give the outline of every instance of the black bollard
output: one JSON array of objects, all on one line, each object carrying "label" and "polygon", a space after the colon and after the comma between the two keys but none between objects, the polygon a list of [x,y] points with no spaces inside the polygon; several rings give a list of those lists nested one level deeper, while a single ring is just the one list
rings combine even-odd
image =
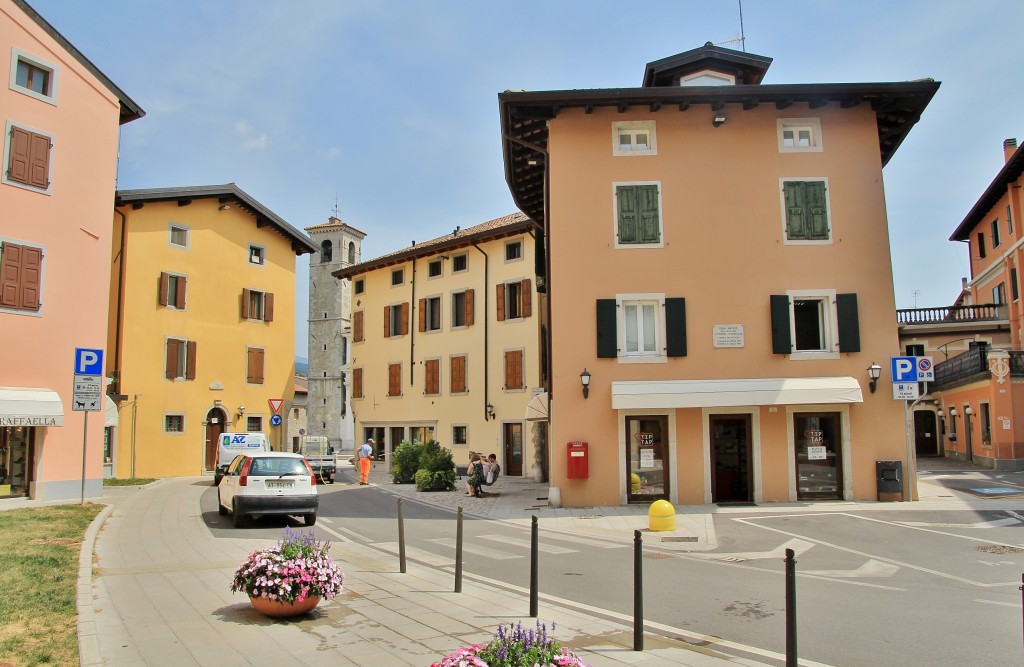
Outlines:
[{"label": "black bollard", "polygon": [[[1023,572],[1021,577],[1022,581],[1022,585],[1018,589],[1022,591],[1022,623],[1024,623],[1024,574]],[[1022,638],[1024,638],[1024,630],[1022,630]]]},{"label": "black bollard", "polygon": [[398,534],[399,548],[400,570],[401,573],[406,573],[406,554],[405,547],[404,524],[402,508],[404,503],[400,497],[397,501]]},{"label": "black bollard", "polygon": [[795,554],[793,549],[785,549],[786,579],[786,667],[797,667],[798,662],[797,653],[796,579],[795,568]]},{"label": "black bollard", "polygon": [[634,651],[644,651],[643,627],[644,623],[643,616],[642,551],[642,536],[640,530],[634,530]]},{"label": "black bollard", "polygon": [[463,538],[463,507],[459,505],[457,513],[456,555],[455,558],[455,584],[454,593],[462,593],[463,550],[462,552]]},{"label": "black bollard", "polygon": [[538,522],[538,517],[535,515],[531,517],[532,521],[531,530],[531,564],[530,587],[530,616],[534,618],[538,617],[538,569],[539,565],[538,552],[539,533]]}]

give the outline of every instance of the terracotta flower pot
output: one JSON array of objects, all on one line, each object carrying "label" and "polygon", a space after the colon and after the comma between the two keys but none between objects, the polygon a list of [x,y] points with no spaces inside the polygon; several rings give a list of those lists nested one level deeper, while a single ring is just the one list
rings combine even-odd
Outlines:
[{"label": "terracotta flower pot", "polygon": [[269,617],[289,617],[301,615],[307,613],[316,607],[321,598],[312,596],[300,602],[290,603],[272,600],[262,597],[250,597],[250,601],[254,609]]}]

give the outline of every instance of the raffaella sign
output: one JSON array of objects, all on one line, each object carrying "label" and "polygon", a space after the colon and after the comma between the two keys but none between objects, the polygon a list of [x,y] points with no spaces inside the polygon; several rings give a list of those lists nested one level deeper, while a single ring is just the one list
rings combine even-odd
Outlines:
[{"label": "raffaella sign", "polygon": [[63,426],[63,417],[43,416],[0,416],[0,427],[48,426]]}]

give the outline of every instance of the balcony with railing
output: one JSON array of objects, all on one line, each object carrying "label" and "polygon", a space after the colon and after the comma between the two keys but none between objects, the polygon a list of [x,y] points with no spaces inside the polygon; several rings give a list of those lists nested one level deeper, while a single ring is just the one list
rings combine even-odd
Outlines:
[{"label": "balcony with railing", "polygon": [[1005,305],[995,304],[972,305],[903,309],[897,309],[897,320],[900,325],[929,325],[962,324],[1005,321],[1008,316]]},{"label": "balcony with railing", "polygon": [[[977,346],[959,355],[935,365],[935,378],[931,391],[942,391],[980,380],[986,380],[992,376],[988,366],[989,347]],[[1010,377],[1024,377],[1024,350],[1009,351]]]}]

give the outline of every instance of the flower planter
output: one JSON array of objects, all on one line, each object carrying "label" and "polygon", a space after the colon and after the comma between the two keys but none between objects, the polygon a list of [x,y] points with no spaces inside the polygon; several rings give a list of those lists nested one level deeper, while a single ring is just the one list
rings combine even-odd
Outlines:
[{"label": "flower planter", "polygon": [[254,609],[269,617],[281,618],[297,616],[307,613],[316,607],[320,601],[319,597],[311,596],[302,601],[297,601],[293,603],[283,602],[273,600],[263,597],[250,597],[250,601]]}]

